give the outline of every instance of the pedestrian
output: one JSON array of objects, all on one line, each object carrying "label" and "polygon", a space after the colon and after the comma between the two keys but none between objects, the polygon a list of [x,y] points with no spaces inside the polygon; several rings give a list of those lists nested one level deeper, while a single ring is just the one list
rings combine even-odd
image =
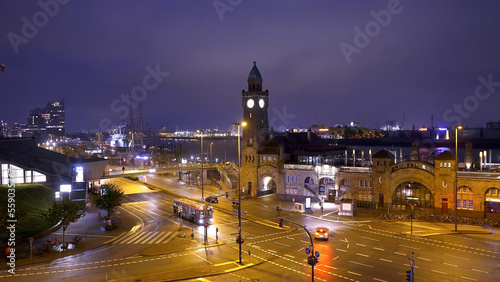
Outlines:
[{"label": "pedestrian", "polygon": [[123,165],[122,170],[122,174],[124,174],[125,168]]},{"label": "pedestrian", "polygon": [[280,208],[278,205],[276,208],[276,216],[279,217],[280,215]]}]

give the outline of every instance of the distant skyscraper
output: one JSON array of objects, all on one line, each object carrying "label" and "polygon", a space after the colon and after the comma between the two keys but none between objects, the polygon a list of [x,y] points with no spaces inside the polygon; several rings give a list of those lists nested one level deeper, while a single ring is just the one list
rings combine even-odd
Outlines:
[{"label": "distant skyscraper", "polygon": [[65,136],[65,118],[64,99],[48,103],[44,108],[36,108],[30,111],[30,115],[28,119],[28,127],[30,132],[34,133],[38,132],[40,135],[45,136],[53,135],[55,137],[61,137]]}]

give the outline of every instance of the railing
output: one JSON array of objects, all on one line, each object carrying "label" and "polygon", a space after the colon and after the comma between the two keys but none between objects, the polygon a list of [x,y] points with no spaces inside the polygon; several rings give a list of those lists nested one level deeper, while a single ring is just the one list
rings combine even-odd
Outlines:
[{"label": "railing", "polygon": [[315,194],[317,194],[318,187],[316,186],[318,185],[307,183],[304,184],[305,188],[306,188]]},{"label": "railing", "polygon": [[404,161],[406,162],[401,162],[396,164],[391,167],[391,173],[393,173],[399,170],[404,169],[418,169],[426,171],[432,174],[434,174],[434,167],[431,163],[418,161]]},{"label": "railing", "polygon": [[339,168],[340,173],[341,172],[350,172],[367,173],[371,173],[372,168],[370,167],[349,167],[343,166]]},{"label": "railing", "polygon": [[464,178],[474,178],[493,179],[500,179],[500,173],[484,172],[478,172],[462,171],[458,171],[457,177]]},{"label": "railing", "polygon": [[313,171],[315,167],[314,165],[310,165],[292,164],[285,164],[284,167],[285,170],[309,170]]}]

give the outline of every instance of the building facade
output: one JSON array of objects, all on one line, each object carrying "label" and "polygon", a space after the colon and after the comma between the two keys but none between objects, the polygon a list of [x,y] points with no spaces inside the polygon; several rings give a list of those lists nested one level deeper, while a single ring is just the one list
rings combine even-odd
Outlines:
[{"label": "building facade", "polygon": [[30,132],[34,134],[39,134],[42,136],[49,136],[57,138],[65,137],[65,114],[64,99],[48,103],[44,108],[37,108],[30,110],[30,114],[27,125]]}]

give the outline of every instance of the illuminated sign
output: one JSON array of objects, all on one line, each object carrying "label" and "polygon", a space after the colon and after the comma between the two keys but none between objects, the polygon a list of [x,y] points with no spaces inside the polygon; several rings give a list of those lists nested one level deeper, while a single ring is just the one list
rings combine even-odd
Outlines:
[{"label": "illuminated sign", "polygon": [[75,172],[76,170],[76,177],[75,182],[84,182],[84,180],[83,167],[76,167]]},{"label": "illuminated sign", "polygon": [[71,192],[71,184],[61,184],[60,187],[60,192]]},{"label": "illuminated sign", "polygon": [[424,131],[424,132],[428,130],[427,128],[421,128],[417,129],[420,131]]},{"label": "illuminated sign", "polygon": [[486,198],[486,201],[491,202],[500,202],[500,198]]},{"label": "illuminated sign", "polygon": [[444,127],[439,127],[438,130],[442,131],[446,131],[448,129]]}]

